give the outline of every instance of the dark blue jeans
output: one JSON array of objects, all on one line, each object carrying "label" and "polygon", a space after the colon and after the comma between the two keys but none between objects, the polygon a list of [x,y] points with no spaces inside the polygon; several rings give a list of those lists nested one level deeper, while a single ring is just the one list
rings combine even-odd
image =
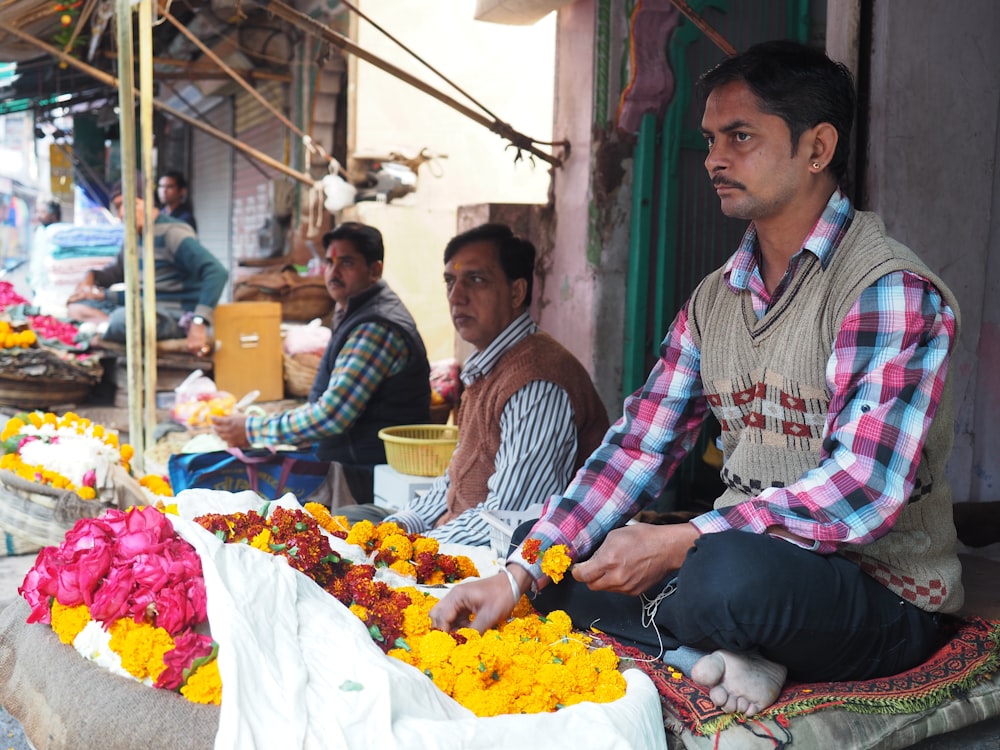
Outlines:
[{"label": "dark blue jeans", "polygon": [[532,603],[542,612],[564,609],[580,629],[592,626],[654,654],[682,645],[704,650],[756,651],[766,658],[786,666],[793,681],[834,681],[890,676],[920,664],[938,647],[938,618],[901,599],[840,555],[819,555],[782,540],[738,530],[701,536],[678,572],[645,593],[652,600],[671,583],[677,588],[658,603],[653,618],[660,635],[651,627],[643,627],[641,598],[612,593],[591,591],[568,575],[560,584],[547,586]]}]

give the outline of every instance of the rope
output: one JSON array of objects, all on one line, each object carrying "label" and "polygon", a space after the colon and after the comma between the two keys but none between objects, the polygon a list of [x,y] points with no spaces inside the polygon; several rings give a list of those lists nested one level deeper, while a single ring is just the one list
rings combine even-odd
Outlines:
[{"label": "rope", "polygon": [[[166,9],[161,15],[205,55],[254,98],[271,114],[301,139],[304,146],[310,153],[318,156],[332,166],[337,163],[323,148],[279,111],[261,94],[242,77],[173,16]],[[347,173],[337,165],[338,170],[346,177]]]},{"label": "rope", "polygon": [[319,236],[322,232],[325,220],[324,211],[325,192],[322,181],[317,181],[309,188],[303,219],[306,230],[306,238],[314,238]]},{"label": "rope", "polygon": [[[495,119],[491,120],[471,108],[438,90],[406,71],[365,50],[344,36],[333,31],[306,14],[296,10],[280,0],[270,0],[264,9],[306,32],[318,37],[367,62],[437,99],[453,109],[510,141],[512,146],[519,151],[515,161],[521,158],[521,152],[526,151],[558,168],[564,161],[559,157],[540,150],[536,144],[542,143],[520,133],[507,124]],[[567,154],[571,144],[566,140],[552,144],[562,147]]]}]

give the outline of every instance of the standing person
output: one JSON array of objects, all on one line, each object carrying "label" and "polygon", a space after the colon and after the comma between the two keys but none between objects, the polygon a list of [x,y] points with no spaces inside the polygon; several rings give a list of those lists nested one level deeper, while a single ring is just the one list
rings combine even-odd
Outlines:
[{"label": "standing person", "polygon": [[48,200],[37,203],[33,218],[37,225],[33,234],[27,281],[35,295],[48,284],[48,275],[47,262],[51,252],[48,234],[48,227],[61,222],[62,218],[61,204],[54,200]]},{"label": "standing person", "polygon": [[[837,186],[845,174],[856,97],[848,69],[807,46],[781,41],[764,43],[726,60],[700,79],[706,99],[701,127],[708,145],[706,167],[725,215],[750,221],[744,240],[725,265],[704,279],[675,319],[645,385],[625,401],[624,414],[562,495],[552,496],[530,534],[546,548],[563,543],[575,563],[563,583],[550,587],[539,566],[526,561],[520,548],[509,555],[504,574],[457,587],[431,611],[435,625],[449,629],[467,624],[482,631],[509,613],[517,595],[532,588],[542,589],[535,606],[566,608],[576,621],[640,643],[689,673],[724,710],[752,715],[773,703],[785,682],[866,679],[897,673],[922,663],[937,645],[939,613],[956,611],[964,600],[950,493],[943,471],[953,440],[953,415],[946,375],[959,324],[955,295],[912,252],[887,236],[877,215],[856,210]],[[694,444],[709,409],[722,425],[724,491],[711,511],[679,525],[621,524],[650,503]]]},{"label": "standing person", "polygon": [[606,411],[586,370],[570,352],[536,326],[527,309],[531,303],[536,250],[531,242],[515,236],[508,226],[488,223],[454,237],[446,247],[444,276],[453,323],[460,336],[475,347],[460,376],[464,387],[457,419],[460,441],[446,471],[423,496],[409,502],[404,509],[392,515],[378,507],[367,508],[363,515],[346,508],[348,520],[390,520],[409,530],[447,542],[484,546],[490,543],[490,524],[482,518],[482,510],[522,511],[562,488],[600,441],[609,425]]},{"label": "standing person", "polygon": [[384,444],[377,434],[383,427],[428,422],[430,402],[430,368],[422,338],[408,309],[382,278],[384,251],[382,235],[375,227],[347,221],[324,235],[326,284],[336,305],[332,332],[306,405],[263,417],[238,414],[212,419],[216,433],[233,446],[317,443],[316,458],[340,463],[353,500],[358,504],[373,502],[373,467],[386,462]]},{"label": "standing person", "polygon": [[[224,290],[229,273],[215,256],[199,242],[194,231],[189,225],[166,216],[153,206],[150,213],[153,219],[155,282],[157,313],[156,340],[185,338],[187,351],[196,356],[205,356],[210,352],[208,330],[212,323],[215,309]],[[119,251],[116,259],[103,268],[88,271],[67,300],[67,315],[74,321],[107,324],[101,338],[109,342],[124,343],[126,339],[126,322],[124,292],[110,288],[124,282],[124,264],[123,251]],[[141,236],[144,228],[144,199],[136,196],[136,229]],[[123,216],[122,190],[118,187],[112,192],[111,207],[119,216]]]},{"label": "standing person", "polygon": [[157,194],[161,211],[166,215],[188,224],[197,232],[197,226],[188,194],[188,182],[182,173],[178,171],[168,171],[158,179]]}]

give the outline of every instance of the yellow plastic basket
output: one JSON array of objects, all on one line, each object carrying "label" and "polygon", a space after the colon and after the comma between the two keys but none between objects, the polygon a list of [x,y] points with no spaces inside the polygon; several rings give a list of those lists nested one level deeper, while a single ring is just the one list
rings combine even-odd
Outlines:
[{"label": "yellow plastic basket", "polygon": [[427,425],[406,425],[384,428],[379,433],[379,437],[383,440],[389,465],[399,473],[422,476],[439,476],[444,474],[458,440],[458,428],[451,425],[425,424]]}]

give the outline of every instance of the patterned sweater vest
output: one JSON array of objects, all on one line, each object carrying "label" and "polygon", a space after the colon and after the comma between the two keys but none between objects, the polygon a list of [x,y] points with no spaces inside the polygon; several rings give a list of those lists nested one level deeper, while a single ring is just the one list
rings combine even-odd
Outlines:
[{"label": "patterned sweater vest", "polygon": [[[700,283],[691,298],[689,312],[693,337],[702,354],[702,380],[710,407],[722,426],[724,462],[721,475],[727,490],[714,502],[717,509],[734,505],[768,488],[787,486],[820,463],[826,417],[832,395],[824,375],[841,322],[862,291],[885,274],[909,269],[931,281],[954,311],[958,325],[958,304],[949,288],[908,249],[885,235],[883,223],[872,213],[859,212],[825,270],[813,254],[806,253],[784,293],[760,321],[754,313],[749,292],[732,293],[719,268]],[[889,533],[869,545],[843,545],[840,552],[897,595],[928,611],[953,612],[963,603],[960,564],[956,554],[951,492],[943,472],[953,443],[954,417],[949,376],[917,469],[915,488]]]},{"label": "patterned sweater vest", "polygon": [[[607,413],[587,372],[573,355],[548,334],[538,331],[519,342],[505,354],[486,377],[480,378],[463,391],[458,418],[459,442],[448,466],[450,484],[447,499],[447,511],[436,523],[441,525],[483,502],[488,494],[487,481],[495,471],[495,459],[500,446],[500,419],[505,405],[514,393],[534,381],[547,381],[557,385],[567,392],[572,406],[577,432],[577,451],[573,468],[575,472],[599,444],[609,426]],[[545,440],[547,436],[539,435],[533,439]],[[533,498],[537,502],[544,502],[548,498]]]}]

